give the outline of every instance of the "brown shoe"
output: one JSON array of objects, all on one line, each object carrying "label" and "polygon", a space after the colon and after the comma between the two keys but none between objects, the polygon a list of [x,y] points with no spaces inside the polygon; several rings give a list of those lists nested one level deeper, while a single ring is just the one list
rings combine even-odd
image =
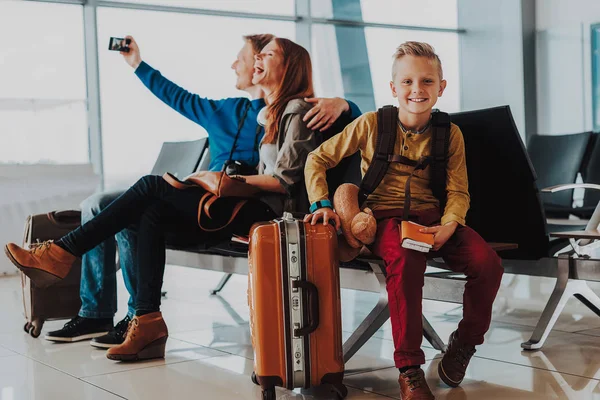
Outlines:
[{"label": "brown shoe", "polygon": [[107,351],[107,358],[112,360],[133,361],[156,358],[164,358],[166,342],[168,337],[168,330],[160,312],[155,312],[138,317],[135,317],[130,321],[126,338],[122,344],[112,348]]},{"label": "brown shoe", "polygon": [[450,335],[447,350],[438,366],[438,372],[440,379],[449,386],[454,387],[458,387],[464,378],[466,370],[471,358],[476,353],[475,346],[464,343],[459,340],[458,337],[457,330]]},{"label": "brown shoe", "polygon": [[51,241],[45,241],[41,243],[31,244],[29,250],[24,249],[14,243],[10,243],[5,246],[5,253],[12,263],[27,276],[28,276],[37,287],[44,288],[49,286],[65,278],[70,271],[72,266],[78,258]]},{"label": "brown shoe", "polygon": [[400,373],[398,381],[400,385],[400,394],[402,400],[433,400],[435,398],[427,384],[424,372],[421,368],[413,368],[415,369],[410,369],[404,373]]}]

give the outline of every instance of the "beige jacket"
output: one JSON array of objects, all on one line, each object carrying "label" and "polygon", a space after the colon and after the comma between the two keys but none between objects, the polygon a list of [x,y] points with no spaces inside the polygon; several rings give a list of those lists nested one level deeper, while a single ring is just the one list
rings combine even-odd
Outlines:
[{"label": "beige jacket", "polygon": [[[277,140],[278,151],[273,176],[278,179],[286,191],[286,196],[274,193],[266,193],[259,199],[271,207],[274,212],[281,216],[284,211],[295,211],[296,196],[300,195],[299,191],[304,191],[304,168],[308,154],[317,148],[319,141],[318,135],[313,131],[307,128],[303,118],[306,113],[311,109],[312,105],[301,99],[295,99],[288,102],[279,125],[279,132]],[[265,163],[261,159],[259,165],[259,174],[264,173]]]}]

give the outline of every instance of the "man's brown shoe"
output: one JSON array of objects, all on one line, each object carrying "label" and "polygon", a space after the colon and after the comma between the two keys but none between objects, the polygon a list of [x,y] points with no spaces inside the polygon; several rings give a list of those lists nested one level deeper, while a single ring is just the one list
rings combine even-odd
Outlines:
[{"label": "man's brown shoe", "polygon": [[424,372],[421,368],[414,368],[400,374],[398,381],[400,385],[400,394],[402,400],[434,400],[435,398],[427,384]]},{"label": "man's brown shoe", "polygon": [[450,335],[447,350],[438,366],[438,372],[440,379],[449,386],[454,387],[458,387],[464,378],[466,370],[471,358],[476,353],[475,346],[464,343],[459,340],[457,330]]},{"label": "man's brown shoe", "polygon": [[44,288],[49,286],[65,278],[78,258],[51,241],[31,244],[29,250],[24,249],[14,243],[10,243],[5,246],[5,253],[12,263],[27,276],[28,276],[37,287]]},{"label": "man's brown shoe", "polygon": [[130,321],[126,337],[124,341],[121,345],[111,348],[107,352],[107,358],[114,360],[127,361],[135,361],[156,358],[164,358],[166,342],[168,337],[168,330],[160,312],[155,312],[138,317],[138,315]]}]

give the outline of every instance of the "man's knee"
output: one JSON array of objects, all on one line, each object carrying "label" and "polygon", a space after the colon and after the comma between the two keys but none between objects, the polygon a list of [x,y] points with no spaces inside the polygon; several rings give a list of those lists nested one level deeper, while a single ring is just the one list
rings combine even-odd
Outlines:
[{"label": "man's knee", "polygon": [[93,195],[84,200],[80,205],[82,213],[82,222],[86,222],[96,216],[121,194],[123,192],[101,192]]}]

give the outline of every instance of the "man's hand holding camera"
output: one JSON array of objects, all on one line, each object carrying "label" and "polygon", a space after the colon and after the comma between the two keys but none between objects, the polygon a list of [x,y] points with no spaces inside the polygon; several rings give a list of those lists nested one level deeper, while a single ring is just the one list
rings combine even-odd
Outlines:
[{"label": "man's hand holding camera", "polygon": [[120,51],[120,53],[128,64],[136,70],[142,61],[139,48],[136,42],[133,37],[128,35],[124,38],[130,40],[128,45],[129,49],[129,52]]}]

